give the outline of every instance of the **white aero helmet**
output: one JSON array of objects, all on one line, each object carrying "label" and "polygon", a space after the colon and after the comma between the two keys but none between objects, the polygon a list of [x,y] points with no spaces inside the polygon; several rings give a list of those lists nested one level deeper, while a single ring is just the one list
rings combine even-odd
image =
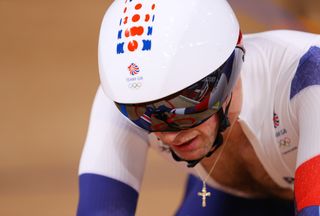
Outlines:
[{"label": "white aero helmet", "polygon": [[106,95],[113,100],[124,115],[141,127],[150,131],[179,130],[195,126],[202,122],[220,109],[223,102],[230,93],[238,76],[243,58],[243,49],[239,47],[241,35],[238,22],[234,13],[226,0],[118,0],[113,2],[107,11],[102,23],[99,41],[99,70],[102,87]]}]

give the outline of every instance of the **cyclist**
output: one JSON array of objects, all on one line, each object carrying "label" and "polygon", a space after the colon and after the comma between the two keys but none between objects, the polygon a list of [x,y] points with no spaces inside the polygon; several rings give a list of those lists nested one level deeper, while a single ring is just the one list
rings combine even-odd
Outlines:
[{"label": "cyclist", "polygon": [[181,1],[157,0],[147,1],[123,0],[114,2],[107,11],[102,24],[99,45],[99,67],[101,82],[93,107],[88,134],[80,165],[80,197],[77,215],[134,215],[143,174],[147,150],[150,146],[187,165],[190,171],[184,199],[175,215],[217,215],[221,216],[238,215],[254,216],[279,215],[319,216],[320,194],[320,108],[320,36],[315,34],[285,30],[256,33],[242,36],[237,19],[226,0]]}]

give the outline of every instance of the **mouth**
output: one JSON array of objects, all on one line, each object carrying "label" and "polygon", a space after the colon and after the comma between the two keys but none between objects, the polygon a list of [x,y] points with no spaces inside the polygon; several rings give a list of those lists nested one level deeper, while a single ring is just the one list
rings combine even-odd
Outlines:
[{"label": "mouth", "polygon": [[195,151],[197,148],[197,137],[195,137],[185,142],[178,145],[173,145],[172,147],[174,151],[179,152],[188,152]]}]

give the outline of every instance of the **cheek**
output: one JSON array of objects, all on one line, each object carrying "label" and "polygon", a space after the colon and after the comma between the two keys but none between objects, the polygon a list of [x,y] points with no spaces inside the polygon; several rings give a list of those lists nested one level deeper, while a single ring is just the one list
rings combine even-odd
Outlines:
[{"label": "cheek", "polygon": [[207,121],[200,125],[199,124],[199,129],[203,134],[205,136],[213,142],[217,134],[218,128],[219,120],[217,115],[213,115],[215,116],[210,117]]}]

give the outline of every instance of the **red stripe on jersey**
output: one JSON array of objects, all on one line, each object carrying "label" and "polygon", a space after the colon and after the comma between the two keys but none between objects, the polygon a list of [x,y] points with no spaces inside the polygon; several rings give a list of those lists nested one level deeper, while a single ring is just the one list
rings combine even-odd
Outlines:
[{"label": "red stripe on jersey", "polygon": [[295,197],[297,205],[297,210],[299,211],[306,207],[311,206],[320,206],[320,155],[317,156],[307,161],[300,165],[296,171],[295,176]]}]

